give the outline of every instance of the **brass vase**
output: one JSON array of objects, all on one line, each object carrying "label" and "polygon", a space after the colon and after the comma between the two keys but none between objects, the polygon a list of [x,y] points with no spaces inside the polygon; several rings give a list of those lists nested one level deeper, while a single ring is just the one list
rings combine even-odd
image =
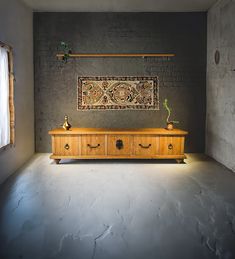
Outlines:
[{"label": "brass vase", "polygon": [[65,120],[63,126],[64,130],[69,130],[71,127],[71,123],[70,125],[68,121],[68,117],[69,116],[65,115]]}]

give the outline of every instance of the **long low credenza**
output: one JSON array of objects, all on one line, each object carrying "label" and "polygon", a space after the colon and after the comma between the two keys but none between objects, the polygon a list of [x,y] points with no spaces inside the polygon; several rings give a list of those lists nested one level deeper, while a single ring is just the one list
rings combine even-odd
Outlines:
[{"label": "long low credenza", "polygon": [[55,160],[58,165],[61,159],[175,159],[178,163],[182,162],[186,157],[184,153],[184,147],[185,137],[188,133],[185,131],[177,129],[169,130],[162,128],[120,129],[96,128],[72,128],[68,130],[64,130],[63,128],[59,128],[48,131],[52,138],[52,154],[50,158]]}]

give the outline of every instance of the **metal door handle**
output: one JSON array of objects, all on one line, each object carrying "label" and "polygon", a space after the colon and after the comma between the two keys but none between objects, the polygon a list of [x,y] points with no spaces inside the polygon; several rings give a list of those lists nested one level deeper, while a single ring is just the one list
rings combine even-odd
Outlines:
[{"label": "metal door handle", "polygon": [[119,139],[119,140],[116,141],[116,146],[119,150],[123,148],[123,141]]},{"label": "metal door handle", "polygon": [[142,148],[146,148],[146,149],[152,146],[150,145],[152,144],[148,144],[147,146],[140,144],[138,145]]},{"label": "metal door handle", "polygon": [[91,144],[87,144],[88,147],[93,148],[97,148],[101,145],[99,144],[95,145],[97,146],[92,146]]}]

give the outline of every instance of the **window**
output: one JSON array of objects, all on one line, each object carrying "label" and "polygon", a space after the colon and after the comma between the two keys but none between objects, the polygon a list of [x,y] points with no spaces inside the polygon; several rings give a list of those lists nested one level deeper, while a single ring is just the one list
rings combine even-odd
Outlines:
[{"label": "window", "polygon": [[14,84],[13,65],[13,59],[12,48],[8,45],[0,42],[0,149],[10,144],[14,144],[14,87],[13,82]]}]

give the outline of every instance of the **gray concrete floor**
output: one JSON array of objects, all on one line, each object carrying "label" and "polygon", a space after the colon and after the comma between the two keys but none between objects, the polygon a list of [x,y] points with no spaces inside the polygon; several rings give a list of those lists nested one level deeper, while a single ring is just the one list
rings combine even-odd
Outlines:
[{"label": "gray concrete floor", "polygon": [[0,258],[42,259],[87,259],[121,259],[125,258],[132,259],[146,258],[151,259],[171,259],[235,258],[235,174],[219,164],[203,155],[189,155],[185,164],[177,164],[173,162],[159,161],[67,161],[63,164],[57,165],[49,160],[49,154],[37,154],[22,168],[2,185],[0,191]]}]

